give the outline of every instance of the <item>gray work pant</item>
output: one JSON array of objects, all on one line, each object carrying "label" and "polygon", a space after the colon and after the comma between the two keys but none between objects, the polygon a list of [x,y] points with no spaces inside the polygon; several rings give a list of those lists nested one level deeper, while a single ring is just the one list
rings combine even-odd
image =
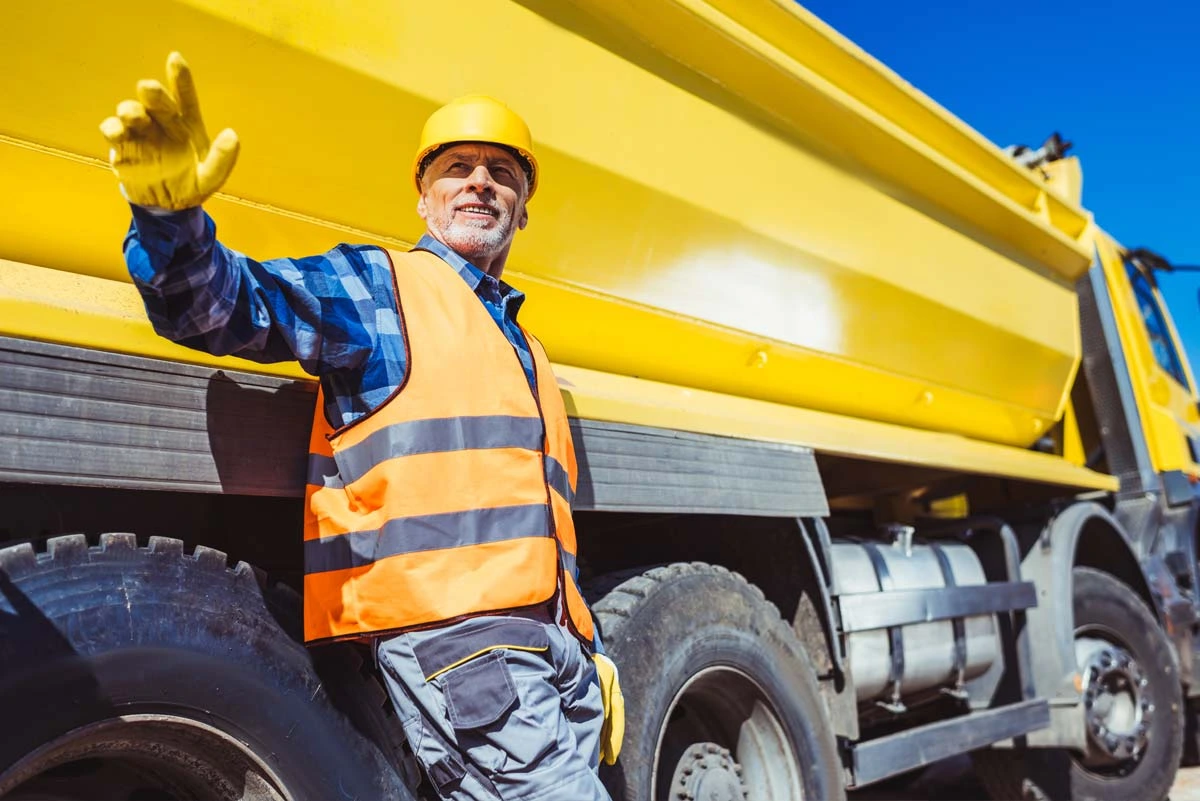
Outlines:
[{"label": "gray work pant", "polygon": [[378,639],[377,655],[389,693],[410,744],[439,797],[448,801],[611,801],[597,774],[603,707],[593,662],[575,637],[543,613],[522,616],[491,616],[474,618],[443,627]]}]

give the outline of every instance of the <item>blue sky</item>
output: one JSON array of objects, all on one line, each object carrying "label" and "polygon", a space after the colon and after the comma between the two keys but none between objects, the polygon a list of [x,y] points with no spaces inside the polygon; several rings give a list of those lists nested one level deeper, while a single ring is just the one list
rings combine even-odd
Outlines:
[{"label": "blue sky", "polygon": [[[1138,2],[1094,2],[1006,3],[954,0],[803,0],[802,4],[1000,146],[1015,143],[1037,146],[1055,129],[1072,142],[1084,168],[1084,203],[1100,224],[1126,246],[1147,246],[1178,264],[1200,264],[1200,5],[1192,0],[1142,0]],[[1195,371],[1200,369],[1200,274],[1174,274],[1160,280]]]}]

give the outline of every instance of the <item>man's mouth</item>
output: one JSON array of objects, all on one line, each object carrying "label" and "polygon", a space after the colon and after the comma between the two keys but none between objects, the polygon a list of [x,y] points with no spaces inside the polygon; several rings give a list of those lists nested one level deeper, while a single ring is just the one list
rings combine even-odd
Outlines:
[{"label": "man's mouth", "polygon": [[500,213],[495,209],[485,204],[471,203],[460,205],[454,210],[459,213],[474,217],[484,217],[492,219],[497,219]]}]

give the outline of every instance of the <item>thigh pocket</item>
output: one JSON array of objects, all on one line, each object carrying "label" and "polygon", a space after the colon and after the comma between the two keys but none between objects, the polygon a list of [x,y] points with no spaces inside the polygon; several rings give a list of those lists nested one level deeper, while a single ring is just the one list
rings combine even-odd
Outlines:
[{"label": "thigh pocket", "polygon": [[455,730],[482,729],[495,723],[516,704],[518,698],[515,683],[501,650],[494,650],[484,655],[445,673],[441,678],[441,682],[449,720]]},{"label": "thigh pocket", "polygon": [[[554,673],[545,654],[505,649],[492,652],[485,657],[444,674],[436,681],[442,684],[450,718],[460,747],[477,764],[494,777],[518,775],[530,778],[546,769],[553,772],[559,744],[568,740],[559,692],[553,683]],[[470,673],[465,669],[480,664],[480,673]],[[490,674],[485,683],[479,679],[480,674]],[[470,725],[490,718],[490,722]]]}]

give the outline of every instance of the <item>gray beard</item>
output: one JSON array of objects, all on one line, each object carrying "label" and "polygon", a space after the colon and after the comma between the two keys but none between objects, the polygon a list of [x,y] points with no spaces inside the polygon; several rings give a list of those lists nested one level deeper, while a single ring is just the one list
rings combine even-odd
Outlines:
[{"label": "gray beard", "polygon": [[447,221],[439,225],[439,231],[447,245],[463,256],[469,259],[491,258],[499,254],[508,243],[512,228],[512,219],[510,215],[503,214],[491,228],[481,228],[469,223]]}]

